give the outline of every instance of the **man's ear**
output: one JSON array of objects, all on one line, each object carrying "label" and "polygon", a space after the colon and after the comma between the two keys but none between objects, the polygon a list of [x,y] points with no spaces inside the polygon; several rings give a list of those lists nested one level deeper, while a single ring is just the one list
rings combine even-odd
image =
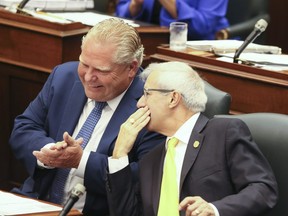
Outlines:
[{"label": "man's ear", "polygon": [[181,98],[181,94],[178,92],[173,91],[170,95],[169,107],[170,107],[172,108],[177,106],[180,102]]},{"label": "man's ear", "polygon": [[131,64],[130,64],[128,69],[129,71],[129,77],[134,78],[135,77],[138,70],[139,65],[138,67],[138,62],[135,58],[135,60],[133,60]]}]

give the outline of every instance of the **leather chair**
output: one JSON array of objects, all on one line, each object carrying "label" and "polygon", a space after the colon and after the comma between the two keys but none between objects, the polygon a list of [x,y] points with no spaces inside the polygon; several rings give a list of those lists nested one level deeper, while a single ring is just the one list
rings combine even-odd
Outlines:
[{"label": "leather chair", "polygon": [[108,11],[109,0],[94,0],[94,10],[95,10],[102,13],[107,13]]},{"label": "leather chair", "polygon": [[116,5],[117,0],[94,0],[94,10],[101,13],[110,15],[114,15],[115,11]]},{"label": "leather chair", "polygon": [[[226,16],[230,24],[230,25],[227,29],[223,29],[219,30],[216,34],[216,39],[235,39],[244,40],[250,33],[254,29],[256,22],[260,19],[265,19],[269,24],[270,16],[268,12],[268,0],[229,0],[227,10]],[[255,39],[255,43],[265,43],[265,32]]]},{"label": "leather chair", "polygon": [[279,199],[277,205],[268,213],[261,216],[284,216],[288,215],[288,208],[287,204],[288,198],[288,171],[287,167],[288,161],[288,115],[273,113],[249,113],[251,114],[229,115],[217,115],[214,117],[221,117],[238,118],[242,120],[246,123],[250,130],[253,138],[258,145],[261,150],[268,160],[273,170],[277,180],[279,192]]},{"label": "leather chair", "polygon": [[219,89],[213,86],[209,83],[205,81],[205,92],[207,96],[208,100],[207,102],[205,111],[203,112],[205,116],[209,118],[213,118],[215,116],[213,115],[222,114],[229,114],[230,107],[231,103],[231,96],[230,94]]}]

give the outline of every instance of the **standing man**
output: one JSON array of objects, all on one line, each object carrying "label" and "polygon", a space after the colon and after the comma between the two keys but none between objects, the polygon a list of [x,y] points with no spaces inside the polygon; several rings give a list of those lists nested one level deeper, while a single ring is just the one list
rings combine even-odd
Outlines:
[{"label": "standing man", "polygon": [[204,111],[207,98],[205,94],[203,81],[195,71],[185,63],[175,62],[152,64],[140,75],[145,79],[144,94],[138,102],[138,111],[131,115],[121,127],[112,156],[109,160],[109,166],[121,159],[128,156],[139,131],[144,127],[151,131],[156,131],[167,136],[167,141],[156,147],[143,157],[139,163],[140,177],[139,189],[132,180],[130,167],[123,164],[118,170],[109,168],[107,187],[108,198],[112,215],[136,216],[140,215],[151,216],[174,216],[178,215],[187,216],[260,216],[270,209],[276,204],[278,196],[277,185],[273,172],[269,164],[253,140],[247,126],[239,119],[220,118],[208,119],[200,112]]},{"label": "standing man", "polygon": [[[105,186],[105,181],[107,169],[107,157],[111,156],[120,126],[136,109],[136,103],[143,93],[143,81],[139,79],[140,68],[143,58],[143,46],[136,30],[119,19],[109,19],[96,24],[83,39],[79,62],[69,62],[55,67],[40,93],[30,104],[24,112],[16,118],[10,141],[15,156],[26,166],[29,177],[20,188],[12,191],[28,196],[61,204],[66,202],[73,187],[78,183],[82,183],[86,188],[86,193],[79,200],[74,207],[83,211],[84,215],[109,215]],[[137,172],[137,163],[140,158],[163,139],[163,136],[142,129],[137,138],[135,145],[129,155],[129,161],[133,172]]]}]

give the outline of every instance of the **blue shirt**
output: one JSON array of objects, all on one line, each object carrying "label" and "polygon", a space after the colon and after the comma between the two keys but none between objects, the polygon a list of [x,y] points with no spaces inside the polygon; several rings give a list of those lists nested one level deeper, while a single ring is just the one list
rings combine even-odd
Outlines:
[{"label": "blue shirt", "polygon": [[[173,19],[166,9],[162,7],[160,13],[160,25],[168,27],[171,22],[177,21],[186,22],[188,25],[188,40],[211,40],[215,39],[215,33],[219,30],[228,27],[228,22],[225,17],[228,3],[228,0],[176,0],[176,3],[178,18],[177,20]],[[142,9],[138,15],[134,17],[131,16],[129,9],[130,0],[120,0],[116,8],[116,16],[120,17],[125,18],[133,19],[150,23],[152,19],[152,14],[153,10],[154,0],[144,0],[143,4]]]}]

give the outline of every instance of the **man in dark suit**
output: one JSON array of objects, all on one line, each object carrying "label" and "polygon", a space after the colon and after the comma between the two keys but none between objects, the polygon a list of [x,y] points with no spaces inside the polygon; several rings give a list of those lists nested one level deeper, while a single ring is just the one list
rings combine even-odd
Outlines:
[{"label": "man in dark suit", "polygon": [[[145,81],[144,94],[138,102],[138,109],[121,127],[112,156],[109,160],[109,172],[107,180],[107,193],[111,211],[110,215],[143,215],[148,216],[161,215],[159,208],[162,198],[163,179],[166,171],[163,167],[168,160],[166,153],[166,146],[165,142],[157,146],[142,158],[139,163],[140,181],[139,185],[132,181],[130,167],[123,164],[115,170],[112,164],[128,156],[138,133],[144,127],[151,131],[156,131],[167,136],[167,140],[173,137],[179,140],[175,148],[174,166],[176,170],[175,174],[176,201],[167,202],[164,206],[167,215],[172,216],[178,215],[221,216],[254,216],[263,214],[275,205],[278,197],[277,184],[271,167],[253,140],[247,126],[239,119],[220,118],[208,119],[200,112],[204,111],[207,98],[205,94],[203,81],[195,71],[185,63],[175,62],[152,64],[140,74]],[[169,188],[163,191],[168,192],[172,187],[172,181]]]},{"label": "man in dark suit", "polygon": [[[72,188],[78,183],[82,183],[86,188],[86,193],[79,200],[74,207],[83,211],[84,215],[109,215],[105,185],[107,165],[107,157],[111,156],[120,126],[136,109],[136,103],[143,93],[143,81],[138,78],[143,57],[143,46],[136,30],[119,19],[109,19],[95,25],[83,39],[79,61],[66,63],[55,67],[41,91],[24,112],[15,119],[15,123],[10,140],[11,146],[16,157],[26,166],[29,176],[21,187],[12,191],[43,200],[54,201],[53,195],[62,199],[58,204],[64,204],[67,199]],[[138,160],[161,140],[164,136],[142,129],[137,138],[136,143],[129,157],[131,167],[136,173]],[[101,117],[94,129],[86,147],[82,151],[83,138],[75,138],[90,112],[98,102],[108,102],[102,111]],[[60,173],[61,168],[69,168],[70,171],[66,181],[63,198],[57,189],[54,176]]]}]

